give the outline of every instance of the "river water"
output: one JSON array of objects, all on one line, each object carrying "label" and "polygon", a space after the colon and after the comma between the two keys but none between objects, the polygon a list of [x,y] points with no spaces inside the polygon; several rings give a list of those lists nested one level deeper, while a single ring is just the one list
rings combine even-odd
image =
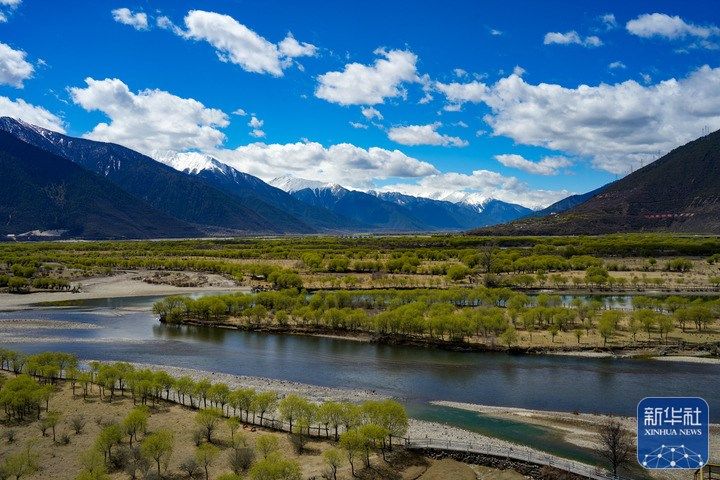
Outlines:
[{"label": "river water", "polygon": [[647,396],[701,396],[709,402],[712,421],[720,422],[720,365],[680,363],[645,360],[548,356],[515,356],[499,353],[466,353],[374,344],[339,339],[245,332],[190,326],[168,326],[159,323],[149,310],[156,297],[92,300],[71,308],[39,308],[33,311],[0,312],[0,320],[26,319],[79,322],[94,328],[58,328],[0,329],[0,345],[29,353],[51,350],[72,351],[82,359],[121,360],[281,379],[326,386],[373,390],[403,400],[415,418],[439,421],[531,445],[539,438],[547,450],[587,461],[590,454],[549,436],[546,430],[506,421],[500,421],[470,412],[428,405],[428,401],[441,400],[536,409],[634,415],[637,402]]}]

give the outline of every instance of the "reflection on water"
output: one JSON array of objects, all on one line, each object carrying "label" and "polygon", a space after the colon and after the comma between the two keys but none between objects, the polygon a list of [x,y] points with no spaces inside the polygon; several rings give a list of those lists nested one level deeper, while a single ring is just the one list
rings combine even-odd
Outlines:
[{"label": "reflection on water", "polygon": [[[147,311],[126,311],[118,316],[116,310],[95,307],[91,309],[53,309],[32,311],[32,318],[90,323],[99,327],[94,329],[36,329],[19,331],[11,336],[45,337],[48,341],[19,343],[12,347],[28,351],[58,349],[75,352],[82,358],[119,359],[213,370],[229,373],[263,376],[331,386],[373,389],[405,399],[425,401],[440,399],[484,404],[558,410],[633,414],[637,401],[648,395],[698,395],[706,397],[714,412],[720,412],[720,392],[709,387],[716,383],[720,369],[718,365],[674,363],[604,358],[588,359],[553,356],[511,356],[503,354],[438,351],[317,337],[288,336],[192,326],[163,326]],[[1,312],[0,318],[29,318],[30,312]],[[72,339],[83,339],[83,344]]]}]

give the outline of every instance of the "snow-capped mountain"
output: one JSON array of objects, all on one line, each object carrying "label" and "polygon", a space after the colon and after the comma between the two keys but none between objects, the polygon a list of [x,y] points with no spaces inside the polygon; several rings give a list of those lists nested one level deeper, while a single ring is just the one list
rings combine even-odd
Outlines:
[{"label": "snow-capped mountain", "polygon": [[454,198],[458,201],[411,196],[396,192],[358,191],[348,189],[339,185],[304,179],[287,175],[271,180],[271,184],[288,192],[294,197],[307,203],[328,209],[376,229],[403,231],[422,230],[429,231],[452,230],[461,230],[494,224],[515,219],[526,215],[532,211],[524,207],[495,200],[482,198],[477,194],[458,193],[455,197],[446,194],[446,198]]},{"label": "snow-capped mountain", "polygon": [[207,228],[210,233],[217,231],[224,232],[282,233],[286,232],[309,233],[315,230],[299,219],[277,212],[278,216],[268,215],[262,203],[246,202],[215,187],[197,176],[186,174],[131,149],[115,144],[73,137],[22,122],[9,117],[1,117],[0,129],[27,143],[71,161],[81,167],[105,178],[124,191],[145,202],[158,211],[177,219]]},{"label": "snow-capped mountain", "polygon": [[345,188],[337,184],[305,179],[293,176],[288,174],[275,178],[267,183],[286,192],[291,193],[306,189],[323,189],[327,188],[337,190]]},{"label": "snow-capped mountain", "polygon": [[347,218],[339,216],[326,209],[310,205],[295,198],[290,194],[265,182],[259,178],[240,171],[208,155],[196,152],[157,152],[153,155],[159,161],[189,175],[201,178],[212,186],[262,210],[263,214],[269,217],[288,220],[292,217],[301,221],[312,228],[324,231],[347,231],[356,229],[361,226]]}]

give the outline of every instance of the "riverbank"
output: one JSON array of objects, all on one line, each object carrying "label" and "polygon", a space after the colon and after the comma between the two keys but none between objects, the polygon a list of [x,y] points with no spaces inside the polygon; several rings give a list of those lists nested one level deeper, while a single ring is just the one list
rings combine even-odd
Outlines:
[{"label": "riverbank", "polygon": [[305,397],[314,402],[339,401],[350,401],[354,402],[368,400],[376,400],[386,398],[371,390],[334,388],[270,378],[220,373],[201,370],[185,367],[179,367],[130,362],[136,369],[164,370],[173,377],[188,376],[195,381],[206,379],[214,383],[225,383],[231,388],[248,387],[260,391],[273,391],[282,396],[290,394],[296,394]]},{"label": "riverbank", "polygon": [[[176,367],[130,362],[135,368],[165,371],[175,378],[186,375],[197,381],[204,379],[214,382],[226,383],[230,388],[249,387],[259,391],[273,391],[282,396],[293,394],[300,395],[314,402],[337,401],[349,401],[354,403],[369,400],[385,398],[373,391],[354,389],[341,389],[268,378],[227,374],[182,367]],[[561,458],[536,449],[504,440],[436,422],[432,422],[409,418],[407,436],[413,442],[427,441],[434,444],[453,445],[481,445],[496,451],[525,451],[534,454],[561,460]],[[169,398],[174,399],[174,393]]]},{"label": "riverbank", "polygon": [[4,293],[0,294],[0,311],[23,310],[37,308],[37,304],[56,302],[62,302],[109,298],[123,298],[149,296],[183,295],[206,292],[229,291],[239,291],[250,292],[249,287],[238,287],[234,282],[216,274],[197,274],[192,286],[177,286],[169,284],[156,283],[156,271],[146,270],[134,270],[101,277],[91,277],[72,282],[79,288],[79,292],[59,291],[45,291],[22,294],[14,294]]},{"label": "riverbank", "polygon": [[[460,352],[503,352],[515,355],[553,355],[592,358],[621,358],[662,359],[666,361],[691,361],[696,358],[707,363],[720,363],[720,341],[694,343],[678,342],[673,344],[665,342],[637,342],[633,345],[582,345],[570,346],[562,344],[535,346],[515,345],[509,346],[496,342],[483,343],[396,334],[383,334],[327,328],[320,326],[288,324],[284,325],[248,324],[241,319],[231,317],[220,321],[205,321],[190,319],[182,319],[171,324],[176,325],[187,325],[283,335],[294,335],[327,338],[374,343],[386,345],[436,349]],[[160,318],[163,323],[170,323]]]},{"label": "riverbank", "polygon": [[[431,404],[474,412],[485,416],[513,421],[548,428],[561,435],[566,442],[585,448],[596,450],[602,448],[597,432],[599,427],[611,417],[620,422],[625,429],[632,433],[633,439],[636,426],[635,417],[613,416],[597,414],[535,410],[511,407],[501,407],[446,401],[432,401]],[[710,460],[715,462],[720,461],[720,424],[712,424],[710,428],[711,440]],[[688,479],[687,472],[654,471],[650,473],[654,478],[673,480]]]}]

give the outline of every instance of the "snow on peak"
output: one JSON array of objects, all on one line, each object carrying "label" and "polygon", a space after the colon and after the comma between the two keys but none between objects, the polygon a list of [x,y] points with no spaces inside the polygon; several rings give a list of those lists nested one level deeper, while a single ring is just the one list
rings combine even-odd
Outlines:
[{"label": "snow on peak", "polygon": [[290,193],[306,189],[322,189],[329,188],[336,191],[344,188],[336,184],[313,180],[299,178],[288,174],[276,178],[270,181],[269,184],[286,192]]},{"label": "snow on peak", "polygon": [[447,201],[452,203],[465,205],[473,208],[479,212],[482,212],[487,204],[494,199],[476,192],[454,191],[450,192],[437,193],[428,197],[437,200]]},{"label": "snow on peak", "polygon": [[211,171],[215,171],[226,174],[231,173],[231,167],[221,162],[206,154],[195,152],[177,152],[168,151],[164,152],[153,152],[153,158],[159,162],[167,165],[179,171],[191,174],[197,174],[206,170]]}]

